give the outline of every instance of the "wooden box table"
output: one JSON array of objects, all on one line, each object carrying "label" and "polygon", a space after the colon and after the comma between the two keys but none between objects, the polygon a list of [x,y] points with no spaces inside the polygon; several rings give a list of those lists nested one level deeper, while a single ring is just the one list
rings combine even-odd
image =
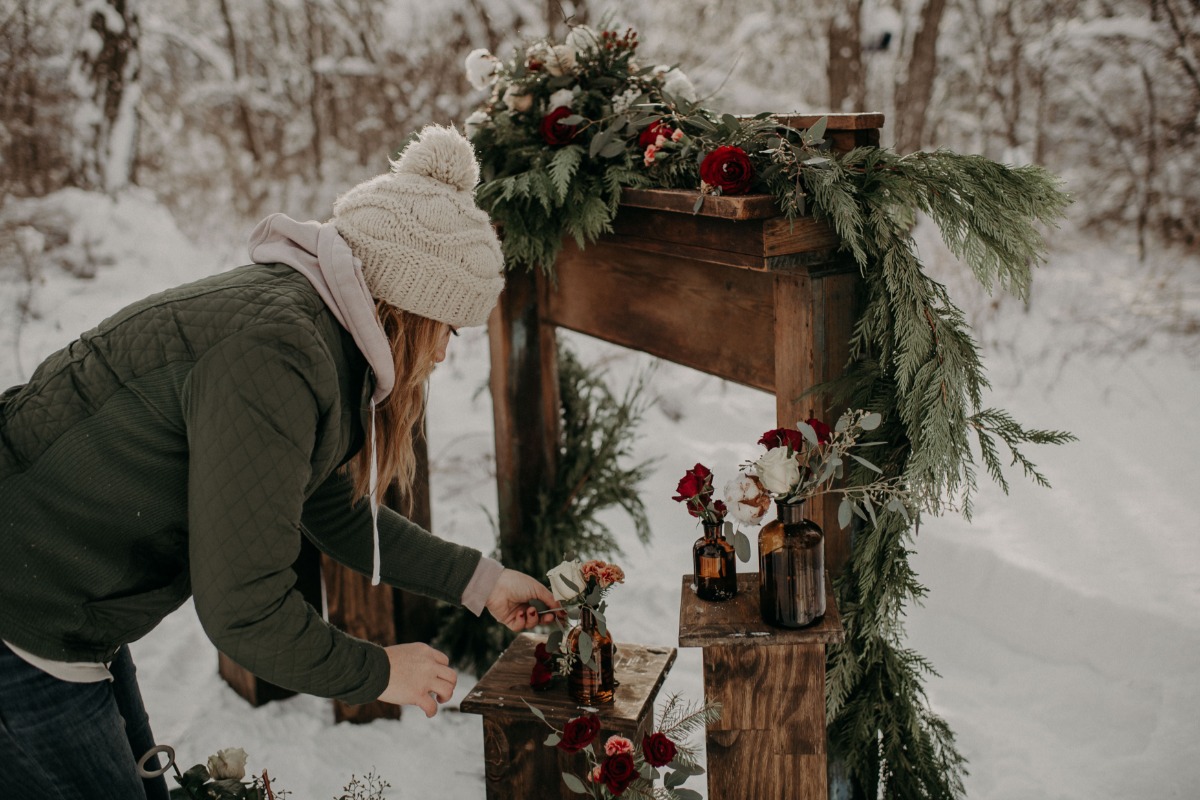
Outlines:
[{"label": "wooden box table", "polygon": [[[544,743],[551,729],[531,712],[523,700],[542,711],[548,721],[560,731],[568,720],[589,712],[591,708],[577,704],[568,696],[565,678],[556,678],[553,689],[535,692],[529,685],[536,645],[545,641],[546,636],[524,633],[519,635],[460,704],[462,712],[482,714],[485,751],[485,775],[488,800],[526,800],[530,798],[578,798],[562,782],[564,770],[582,776],[586,760],[582,754],[567,754]],[[618,733],[638,743],[653,722],[655,698],[677,653],[674,648],[615,643],[614,667],[617,686],[614,702],[595,709],[602,723],[601,740]]]},{"label": "wooden box table", "polygon": [[693,575],[683,575],[679,635],[680,647],[702,647],[705,696],[708,701],[722,703],[722,718],[707,727],[706,741],[709,800],[827,800],[825,708],[825,644],[843,642],[844,632],[827,578],[827,608],[823,619],[806,628],[794,630],[772,627],[760,618],[759,577],[757,572],[738,574],[738,596],[726,602],[701,601],[692,590]]}]

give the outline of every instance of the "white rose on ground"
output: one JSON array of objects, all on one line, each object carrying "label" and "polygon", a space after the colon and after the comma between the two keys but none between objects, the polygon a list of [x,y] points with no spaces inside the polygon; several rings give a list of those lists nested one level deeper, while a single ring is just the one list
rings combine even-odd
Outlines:
[{"label": "white rose on ground", "polygon": [[570,108],[574,100],[574,94],[572,90],[564,88],[556,91],[551,94],[548,101],[548,112],[560,107],[565,107]]},{"label": "white rose on ground", "polygon": [[468,116],[464,122],[464,134],[468,139],[473,138],[478,131],[481,125],[488,120],[488,114],[481,109],[477,109]]},{"label": "white rose on ground", "polygon": [[600,39],[596,32],[586,25],[579,25],[572,28],[565,40],[565,44],[577,53],[583,53],[598,48]]},{"label": "white rose on ground", "polygon": [[546,68],[550,75],[557,77],[565,74],[572,73],[577,69],[576,51],[567,45],[557,45],[552,48],[546,60]]},{"label": "white rose on ground", "polygon": [[[557,600],[561,603],[569,601],[578,596],[584,588],[585,582],[581,569],[581,563],[577,560],[563,562],[550,570],[547,574],[552,592]],[[568,580],[573,586],[569,585]]]},{"label": "white rose on ground", "polygon": [[776,447],[768,451],[754,463],[755,471],[764,488],[769,492],[775,495],[786,495],[798,484],[800,476],[800,467],[794,456],[789,455],[787,447]]},{"label": "white rose on ground", "polygon": [[515,85],[510,85],[505,91],[502,99],[506,107],[515,112],[522,113],[529,111],[532,106],[533,100],[532,95],[523,92],[520,88]]},{"label": "white rose on ground", "polygon": [[677,69],[672,69],[663,75],[663,90],[674,96],[693,103],[697,100],[697,93],[693,85],[686,75]]},{"label": "white rose on ground", "polygon": [[730,515],[741,524],[750,525],[758,525],[770,507],[772,500],[757,477],[742,473],[725,485],[725,498]]},{"label": "white rose on ground", "polygon": [[241,780],[245,775],[245,768],[247,755],[242,748],[229,748],[220,750],[214,755],[209,757],[207,766],[210,775],[214,780],[227,779]]},{"label": "white rose on ground", "polygon": [[494,80],[499,63],[498,59],[485,49],[481,48],[471,51],[465,58],[465,68],[468,80],[473,87],[478,90],[485,89]]}]

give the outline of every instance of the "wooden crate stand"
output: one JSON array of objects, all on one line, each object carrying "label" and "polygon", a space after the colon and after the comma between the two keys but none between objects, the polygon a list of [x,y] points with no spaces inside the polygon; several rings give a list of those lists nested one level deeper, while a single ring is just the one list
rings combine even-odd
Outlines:
[{"label": "wooden crate stand", "polygon": [[[843,409],[826,408],[822,396],[804,393],[813,386],[842,376],[862,288],[858,267],[838,250],[839,238],[823,223],[808,217],[789,222],[778,214],[770,197],[707,197],[698,213],[693,213],[696,192],[664,190],[626,190],[612,231],[582,251],[568,238],[550,279],[536,271],[510,273],[499,304],[489,321],[501,546],[506,553],[521,548],[523,531],[531,530],[538,496],[554,478],[559,406],[557,387],[556,328],[563,327],[775,394],[777,426],[793,427],[799,419],[836,417]],[[781,697],[810,697],[813,685],[823,684],[825,641],[808,644],[784,667],[772,668]],[[864,145],[878,145],[882,114],[828,114],[827,137],[839,153]],[[826,567],[839,575],[849,555],[850,539],[836,524],[836,497],[808,509],[826,533]],[[804,737],[824,739],[823,691],[819,714],[806,721]],[[808,128],[823,115],[792,115],[781,118],[795,127]],[[794,797],[825,797],[824,763],[815,778],[821,787]],[[719,678],[714,672],[713,691],[751,691]],[[750,796],[739,792],[711,794],[712,799]],[[757,648],[740,656],[751,660],[765,653]],[[733,658],[733,650],[713,650],[714,656]],[[761,761],[746,768],[769,770]]]},{"label": "wooden crate stand", "polygon": [[[547,638],[541,635],[525,633],[520,634],[461,703],[462,712],[483,715],[483,726],[486,792],[487,800],[526,800],[530,798],[578,798],[563,783],[562,772],[570,772],[584,779],[586,760],[582,754],[570,754],[543,744],[552,730],[528,709],[526,702],[536,707],[560,732],[567,721],[593,710],[577,704],[567,695],[564,678],[556,678],[554,686],[546,691],[534,691],[529,685],[536,645]],[[655,698],[676,656],[675,648],[616,643],[614,658],[615,675],[618,682],[614,702],[595,709],[601,721],[600,743],[617,733],[637,743],[653,724]]]}]

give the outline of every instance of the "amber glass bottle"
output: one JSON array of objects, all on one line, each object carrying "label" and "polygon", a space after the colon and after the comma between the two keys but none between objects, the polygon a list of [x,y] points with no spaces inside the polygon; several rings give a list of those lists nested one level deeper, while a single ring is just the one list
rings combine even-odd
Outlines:
[{"label": "amber glass bottle", "polygon": [[723,534],[723,524],[703,522],[704,535],[693,544],[694,577],[695,594],[701,599],[708,601],[721,601],[728,600],[736,596],[737,588],[735,549]]},{"label": "amber glass bottle", "polygon": [[[567,649],[576,656],[572,663],[571,671],[568,677],[568,692],[576,702],[586,705],[597,705],[613,702],[616,684],[614,669],[614,649],[613,640],[605,625],[605,632],[601,635],[597,621],[589,608],[585,607],[581,609],[580,624],[571,629],[567,638]],[[580,654],[580,640],[582,632],[587,632],[592,641],[592,658],[598,669],[593,669],[585,664]]]},{"label": "amber glass bottle", "polygon": [[824,549],[823,532],[815,522],[803,517],[803,504],[776,503],[777,518],[763,527],[759,535],[760,589],[761,614],[766,623],[787,628],[802,628],[822,618],[826,608],[824,576]]}]

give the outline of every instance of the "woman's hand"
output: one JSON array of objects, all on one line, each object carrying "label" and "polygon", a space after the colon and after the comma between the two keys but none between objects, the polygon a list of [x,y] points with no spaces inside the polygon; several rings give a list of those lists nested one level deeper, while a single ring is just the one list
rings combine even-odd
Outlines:
[{"label": "woman's hand", "polygon": [[411,643],[385,647],[390,665],[390,676],[388,686],[378,699],[384,702],[400,705],[415,705],[422,709],[429,718],[437,713],[439,703],[445,703],[451,698],[457,682],[457,672],[450,667],[447,655],[423,643]]},{"label": "woman's hand", "polygon": [[550,623],[557,615],[552,611],[539,614],[538,610],[531,603],[532,599],[540,601],[544,608],[556,609],[559,604],[547,587],[533,578],[515,570],[505,569],[496,583],[486,603],[486,607],[495,619],[516,632],[531,628],[540,623]]}]

